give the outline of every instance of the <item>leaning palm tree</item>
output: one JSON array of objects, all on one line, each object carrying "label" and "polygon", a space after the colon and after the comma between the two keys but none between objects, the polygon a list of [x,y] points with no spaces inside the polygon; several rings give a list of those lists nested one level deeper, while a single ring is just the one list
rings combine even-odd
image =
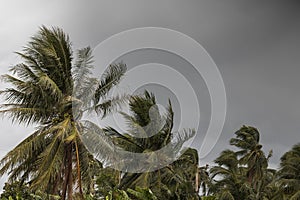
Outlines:
[{"label": "leaning palm tree", "polygon": [[[72,62],[73,55],[69,38],[61,29],[41,27],[37,35],[33,36],[28,44],[21,53],[17,53],[25,62],[14,66],[9,70],[13,73],[4,75],[1,77],[12,86],[0,92],[5,98],[6,103],[2,104],[0,113],[9,116],[13,122],[36,125],[36,130],[6,155],[0,162],[1,166],[0,175],[8,173],[10,182],[17,180],[28,183],[33,190],[40,190],[51,194],[60,195],[63,199],[71,199],[75,192],[82,198],[84,192],[90,187],[93,177],[89,174],[89,170],[97,166],[97,162],[89,152],[82,139],[82,134],[89,134],[89,129],[85,128],[86,122],[80,122],[81,117],[84,113],[93,109],[100,115],[104,117],[123,101],[122,97],[109,98],[108,93],[112,87],[119,83],[126,70],[126,66],[122,64],[109,66],[100,80],[90,77],[92,65],[92,52],[90,48],[85,48],[78,51],[76,61]],[[109,156],[103,147],[101,154],[104,159]],[[110,145],[104,138],[103,145]]]},{"label": "leaning palm tree", "polygon": [[212,178],[219,177],[223,177],[219,180],[215,180],[215,183],[212,187],[212,191],[219,196],[223,193],[228,196],[230,194],[236,199],[263,199],[267,196],[270,196],[270,191],[274,191],[271,185],[274,181],[274,176],[275,170],[269,169],[268,166],[268,160],[272,155],[272,151],[266,156],[262,150],[262,146],[259,142],[260,134],[256,128],[248,126],[244,126],[235,132],[236,137],[230,140],[230,144],[238,148],[237,152],[230,150],[224,150],[221,154],[215,161],[218,165],[213,167],[211,170]]},{"label": "leaning palm tree", "polygon": [[260,133],[256,128],[248,126],[242,126],[239,130],[235,132],[236,137],[230,140],[230,144],[235,146],[241,149],[237,153],[240,158],[238,163],[246,166],[247,170],[247,176],[249,184],[255,189],[258,187],[258,182],[262,179],[264,175],[264,171],[268,166],[268,158],[271,157],[272,152],[271,150],[267,158],[262,150],[262,145],[259,143],[260,139]]}]

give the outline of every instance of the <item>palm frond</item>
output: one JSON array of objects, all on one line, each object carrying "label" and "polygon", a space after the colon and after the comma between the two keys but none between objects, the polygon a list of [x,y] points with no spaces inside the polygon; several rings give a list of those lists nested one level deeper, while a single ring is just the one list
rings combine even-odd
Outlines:
[{"label": "palm frond", "polygon": [[63,33],[62,29],[56,28],[49,29],[43,26],[40,29],[39,33],[31,38],[31,40],[28,45],[24,50],[24,54],[31,55],[36,61],[39,65],[42,70],[55,82],[62,91],[68,95],[71,95],[73,84],[72,85],[71,64],[72,56],[71,45],[68,36]]},{"label": "palm frond", "polygon": [[98,114],[101,115],[102,118],[106,117],[107,115],[118,110],[122,105],[130,99],[133,98],[129,95],[117,95],[115,96],[105,100],[99,104],[96,105],[94,109],[95,109]]},{"label": "palm frond", "polygon": [[13,105],[15,105],[13,107],[3,110],[0,111],[0,114],[8,115],[8,117],[12,119],[12,122],[16,122],[28,124],[33,123],[47,121],[49,118],[49,111],[44,109],[36,108],[21,107],[17,104],[7,104],[8,106]]},{"label": "palm frond", "polygon": [[80,133],[80,137],[81,141],[85,144],[87,149],[95,156],[95,158],[102,162],[107,163],[112,163],[117,160],[115,151],[115,146],[113,143],[112,139],[106,135],[106,132],[97,125],[92,122],[84,120],[85,121],[81,121],[81,127],[82,132]]},{"label": "palm frond", "polygon": [[76,90],[77,89],[79,89],[79,85],[84,85],[90,79],[91,71],[93,68],[93,60],[92,51],[90,47],[86,47],[77,51],[77,58],[75,63],[73,73],[73,77]]},{"label": "palm frond", "polygon": [[111,88],[119,83],[121,79],[124,75],[127,69],[126,65],[122,63],[118,63],[120,64],[112,64],[106,69],[101,78],[97,90],[96,88],[95,97],[95,104],[98,104],[100,99],[105,97],[111,89]]},{"label": "palm frond", "polygon": [[60,89],[56,84],[48,75],[44,73],[39,75],[39,79],[38,83],[40,87],[44,90],[49,91],[49,93],[48,94],[57,101],[60,101],[62,99],[63,95],[62,91]]},{"label": "palm frond", "polygon": [[41,148],[42,149],[45,144],[46,141],[44,139],[45,136],[42,131],[38,130],[40,131],[36,131],[24,140],[12,150],[3,157],[0,162],[1,166],[0,173],[1,176],[6,172],[21,164],[25,161],[27,157],[34,157],[36,154],[33,152],[39,152]]}]

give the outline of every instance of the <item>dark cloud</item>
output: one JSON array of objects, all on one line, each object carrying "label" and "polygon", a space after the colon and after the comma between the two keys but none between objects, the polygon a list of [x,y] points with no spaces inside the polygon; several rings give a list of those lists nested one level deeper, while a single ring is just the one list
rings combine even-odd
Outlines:
[{"label": "dark cloud", "polygon": [[[223,1],[214,0],[184,1],[138,1],[50,1],[41,3],[40,1],[12,1],[2,2],[0,10],[0,37],[5,39],[1,41],[0,58],[0,70],[2,74],[7,72],[9,66],[15,63],[17,59],[12,52],[20,50],[31,35],[35,33],[42,24],[49,26],[60,26],[70,35],[75,48],[91,45],[93,47],[111,35],[132,28],[150,26],[163,27],[173,29],[189,35],[205,47],[218,66],[224,80],[228,99],[228,111],[225,126],[220,139],[210,154],[202,160],[202,163],[211,162],[222,149],[229,147],[228,142],[229,138],[233,136],[234,131],[244,124],[256,126],[261,131],[263,144],[267,152],[271,147],[274,151],[273,164],[278,163],[280,156],[294,144],[299,142],[300,118],[300,93],[299,89],[300,81],[299,77],[300,51],[300,6],[298,0],[290,1],[231,0]],[[0,149],[3,152],[7,151],[27,135],[30,130],[10,125],[7,119],[0,122],[2,127]],[[201,134],[193,144],[201,143]],[[203,112],[209,116],[209,111],[204,107]],[[204,122],[207,122],[207,117],[203,117]],[[167,61],[170,65],[173,61]],[[163,59],[168,60],[167,56]],[[1,88],[5,87],[2,83]]]}]

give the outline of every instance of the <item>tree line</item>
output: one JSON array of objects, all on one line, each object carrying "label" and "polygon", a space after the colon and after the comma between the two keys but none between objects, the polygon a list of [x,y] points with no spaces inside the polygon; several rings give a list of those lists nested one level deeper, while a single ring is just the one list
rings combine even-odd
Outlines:
[{"label": "tree line", "polygon": [[[122,63],[112,64],[107,68],[100,78],[92,77],[93,61],[92,51],[90,47],[80,49],[73,53],[69,36],[59,28],[41,27],[38,33],[32,37],[23,51],[17,53],[24,61],[12,67],[9,74],[2,75],[2,79],[11,86],[0,92],[6,102],[1,105],[1,114],[7,116],[15,123],[36,125],[35,131],[4,156],[0,162],[0,175],[9,174],[1,195],[2,200],[27,199],[49,199],[74,200],[78,199],[135,200],[176,199],[181,200],[218,199],[229,200],[233,199],[265,200],[300,199],[300,142],[282,156],[279,170],[272,169],[268,166],[272,151],[265,155],[260,142],[260,133],[255,127],[242,126],[229,141],[234,150],[223,150],[212,166],[200,166],[197,149],[183,147],[185,142],[195,135],[194,129],[185,129],[175,134],[173,128],[174,113],[171,102],[166,102],[168,105],[165,113],[160,113],[153,93],[146,91],[140,95],[123,95],[111,96],[110,91],[119,83],[126,72],[126,65]],[[83,115],[95,111],[100,119],[119,109],[123,104],[129,104],[130,114],[121,113],[128,125],[128,131],[121,132],[111,127],[101,127],[89,120],[83,120]],[[131,158],[116,158],[114,152],[115,148],[134,153],[150,153],[148,158],[141,163],[131,163],[148,167],[139,173],[125,171]],[[168,144],[174,149],[170,154],[151,154]],[[176,160],[160,168],[156,165],[169,159],[176,156]],[[118,170],[108,165],[117,161],[123,170]],[[141,133],[146,137],[134,137]]]}]

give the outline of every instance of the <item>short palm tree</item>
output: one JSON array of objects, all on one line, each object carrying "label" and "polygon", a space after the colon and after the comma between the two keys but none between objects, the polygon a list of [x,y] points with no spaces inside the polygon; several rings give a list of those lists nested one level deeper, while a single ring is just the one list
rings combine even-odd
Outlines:
[{"label": "short palm tree", "polygon": [[[17,54],[25,61],[11,68],[12,74],[3,75],[2,78],[12,86],[1,92],[5,99],[6,103],[2,104],[0,112],[11,118],[13,122],[37,125],[36,130],[6,155],[1,161],[0,175],[9,172],[9,181],[19,180],[23,182],[28,182],[33,190],[39,189],[48,193],[60,195],[63,199],[71,199],[76,190],[81,197],[92,181],[89,172],[97,163],[87,149],[82,140],[82,134],[89,134],[89,129],[84,128],[87,123],[79,121],[85,112],[94,109],[103,117],[110,112],[124,99],[120,97],[108,98],[108,93],[112,87],[119,83],[126,70],[126,66],[122,64],[109,66],[100,80],[90,77],[92,65],[92,52],[90,48],[81,49],[77,53],[77,60],[73,63],[71,44],[68,36],[61,29],[41,27],[37,35],[33,36],[23,52]],[[104,158],[110,156],[103,149],[101,154]],[[108,145],[104,139],[102,145]]]}]

